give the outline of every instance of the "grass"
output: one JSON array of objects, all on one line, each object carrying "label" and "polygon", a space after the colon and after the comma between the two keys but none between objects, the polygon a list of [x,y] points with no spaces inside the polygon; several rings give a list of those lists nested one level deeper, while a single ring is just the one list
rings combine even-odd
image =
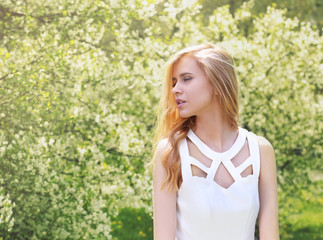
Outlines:
[{"label": "grass", "polygon": [[291,217],[290,221],[291,231],[291,239],[300,240],[309,240],[313,239],[318,240],[323,240],[323,214],[322,201],[316,204],[310,203],[305,203],[303,208],[295,215]]}]

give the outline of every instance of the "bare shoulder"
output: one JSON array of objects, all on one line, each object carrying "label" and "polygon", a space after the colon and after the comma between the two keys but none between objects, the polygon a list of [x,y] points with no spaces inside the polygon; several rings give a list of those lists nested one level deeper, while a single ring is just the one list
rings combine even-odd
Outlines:
[{"label": "bare shoulder", "polygon": [[260,153],[261,167],[262,169],[268,167],[268,165],[275,165],[275,160],[276,162],[275,156],[274,149],[271,143],[265,138],[261,136],[257,136],[258,141],[259,145]]},{"label": "bare shoulder", "polygon": [[155,150],[155,157],[154,157],[155,159],[160,158],[165,151],[170,147],[170,143],[168,138],[165,138],[158,142],[158,143]]},{"label": "bare shoulder", "polygon": [[264,137],[260,136],[257,136],[258,141],[260,146],[272,147],[271,143]]},{"label": "bare shoulder", "polygon": [[270,152],[274,152],[273,146],[271,144],[267,139],[261,136],[257,136],[258,141],[260,149],[261,152],[265,152],[269,153]]},{"label": "bare shoulder", "polygon": [[153,165],[154,169],[163,169],[161,162],[163,155],[167,150],[170,146],[171,145],[168,139],[169,138],[165,138],[158,142],[154,153],[153,161]]},{"label": "bare shoulder", "polygon": [[167,138],[166,138],[162,139],[162,140],[158,142],[156,149],[156,151],[161,151],[167,149],[170,145],[169,139]]}]

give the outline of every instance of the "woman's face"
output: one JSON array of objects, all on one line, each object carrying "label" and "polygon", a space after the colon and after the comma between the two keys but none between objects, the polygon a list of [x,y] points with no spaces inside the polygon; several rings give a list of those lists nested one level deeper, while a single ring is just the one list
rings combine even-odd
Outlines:
[{"label": "woman's face", "polygon": [[177,106],[179,110],[180,115],[184,118],[194,116],[198,116],[206,112],[211,110],[214,106],[215,100],[214,93],[213,89],[206,76],[204,72],[198,65],[195,59],[191,56],[185,56],[178,62],[174,66],[173,77],[173,88],[172,92],[174,95]]}]

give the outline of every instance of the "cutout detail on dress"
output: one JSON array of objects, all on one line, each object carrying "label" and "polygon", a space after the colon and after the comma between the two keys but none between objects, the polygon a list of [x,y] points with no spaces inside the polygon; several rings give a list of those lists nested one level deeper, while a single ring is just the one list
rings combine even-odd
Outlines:
[{"label": "cutout detail on dress", "polygon": [[[244,135],[240,136],[241,132],[239,132],[239,136],[236,140],[240,142],[234,142],[233,146],[235,147],[236,155],[228,155],[226,152],[222,153],[218,153],[211,150],[206,150],[212,153],[207,156],[202,152],[203,148],[205,151],[205,146],[196,135],[193,135],[194,138],[193,141],[189,135],[186,142],[187,146],[187,152],[190,158],[191,176],[201,177],[202,178],[212,180],[218,185],[223,188],[227,189],[235,182],[242,178],[248,177],[248,176],[253,174],[253,168],[248,138]],[[214,155],[212,159],[209,158],[212,154]]]},{"label": "cutout detail on dress", "polygon": [[248,177],[249,175],[253,175],[253,169],[252,165],[250,165],[245,169],[240,173],[240,174],[242,178]]},{"label": "cutout detail on dress", "polygon": [[216,172],[213,180],[219,185],[224,188],[227,189],[235,182],[235,180],[231,174],[228,170],[224,165],[225,164],[221,163],[218,168]]},{"label": "cutout detail on dress", "polygon": [[205,178],[207,177],[207,173],[201,169],[197,166],[193,164],[191,164],[192,177],[193,176],[195,176]]}]

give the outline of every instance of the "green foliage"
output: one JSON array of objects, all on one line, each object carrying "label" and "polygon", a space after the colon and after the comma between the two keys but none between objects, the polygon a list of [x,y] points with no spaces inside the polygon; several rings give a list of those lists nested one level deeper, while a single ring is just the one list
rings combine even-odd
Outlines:
[{"label": "green foliage", "polygon": [[[250,11],[251,15],[261,15],[266,13],[268,6],[272,6],[281,9],[287,9],[286,16],[290,18],[296,17],[302,21],[311,22],[320,32],[322,35],[323,17],[322,18],[323,5],[320,0],[285,0],[281,1],[269,0],[263,0],[261,1],[253,1],[253,7]],[[201,11],[204,17],[204,21],[207,21],[207,19],[213,12],[213,10],[224,5],[230,5],[230,12],[233,14],[237,14],[237,13],[243,4],[249,3],[252,1],[238,0],[220,0],[216,1],[210,0],[199,0],[198,2],[203,5],[203,9]],[[249,23],[244,25],[243,27],[250,27]]]},{"label": "green foliage", "polygon": [[203,15],[203,7],[195,1],[158,0],[154,1],[125,0],[121,1],[85,0],[74,1],[70,0],[48,1],[43,0],[17,1],[5,0],[0,3],[0,121],[0,175],[2,179],[0,194],[0,219],[5,219],[0,225],[0,239],[110,239],[118,233],[118,226],[112,222],[116,219],[131,226],[131,220],[140,216],[146,225],[133,226],[134,232],[149,237],[151,221],[146,214],[152,212],[151,200],[152,184],[148,165],[151,158],[151,147],[157,103],[159,98],[163,64],[170,55],[183,47],[207,41],[220,44],[230,51],[235,58],[241,89],[241,125],[270,140],[276,151],[278,171],[281,235],[288,239],[291,205],[290,198],[302,200],[307,196],[299,193],[311,186],[310,193],[320,189],[321,182],[313,182],[309,177],[313,170],[322,171],[322,85],[322,36],[308,23],[286,17],[286,11],[270,7],[261,16],[253,13],[254,2],[246,2],[232,14],[228,5],[212,10],[208,16]]},{"label": "green foliage", "polygon": [[[285,218],[284,225],[283,224],[284,231],[282,231],[281,238],[284,239],[298,239],[302,240],[309,239],[322,239],[323,235],[322,236],[323,217],[323,213],[321,210],[323,202],[323,195],[321,189],[316,187],[310,186],[309,185],[309,189],[305,189],[297,193],[301,195],[301,199],[297,198],[293,198],[286,199],[288,202],[289,211],[283,210],[285,209],[280,209],[280,215]],[[317,193],[314,192],[319,190],[319,192]],[[322,187],[322,180],[320,184]]]},{"label": "green foliage", "polygon": [[144,208],[137,209],[133,208],[122,208],[119,212],[118,216],[112,220],[112,236],[119,240],[149,240],[153,239],[153,224],[151,216],[148,214]]},{"label": "green foliage", "polygon": [[323,220],[322,207],[322,199],[321,201],[321,205],[316,204],[311,205],[303,206],[302,207],[299,214],[291,221],[289,226],[291,235],[290,239],[306,240],[309,239],[322,239],[323,237],[322,229],[323,223],[322,218]]},{"label": "green foliage", "polygon": [[[14,219],[12,216],[12,211],[15,205],[10,199],[8,193],[6,196],[5,193],[4,188],[0,186],[0,232],[3,237],[7,237],[8,236],[10,231],[11,231],[14,224]],[[4,183],[1,180],[2,184]]]}]

